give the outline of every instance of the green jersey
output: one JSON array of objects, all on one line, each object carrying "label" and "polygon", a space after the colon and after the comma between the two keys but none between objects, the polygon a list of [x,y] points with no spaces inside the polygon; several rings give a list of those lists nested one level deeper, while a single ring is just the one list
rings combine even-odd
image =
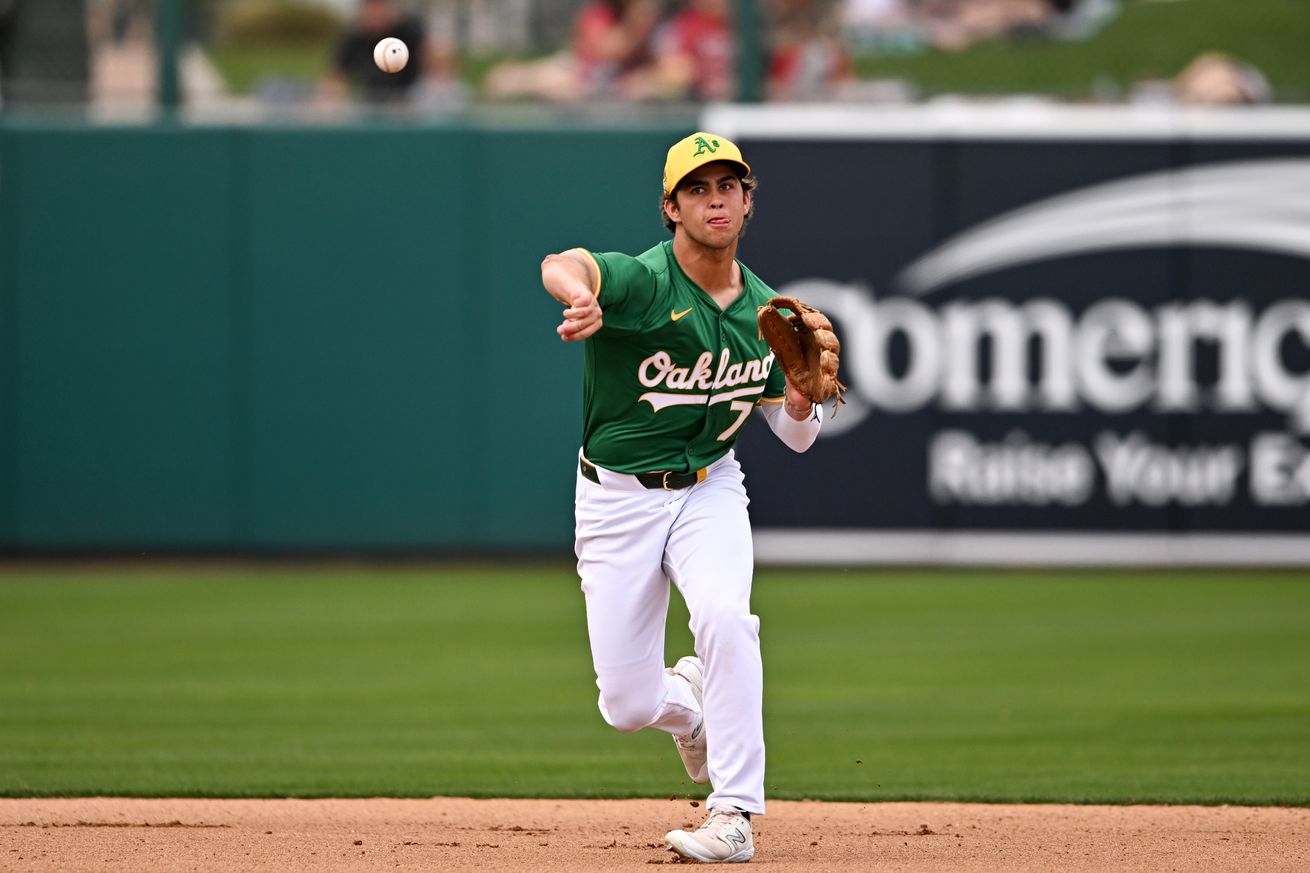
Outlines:
[{"label": "green jersey", "polygon": [[601,274],[597,293],[604,319],[602,328],[585,341],[583,454],[595,464],[622,473],[661,471],[688,472],[709,465],[727,453],[752,410],[762,401],[782,402],[786,377],[758,332],[756,313],[775,293],[739,262],[745,288],[725,311],[685,274],[673,255],[672,241],[666,241],[635,257],[619,253],[592,254]]}]

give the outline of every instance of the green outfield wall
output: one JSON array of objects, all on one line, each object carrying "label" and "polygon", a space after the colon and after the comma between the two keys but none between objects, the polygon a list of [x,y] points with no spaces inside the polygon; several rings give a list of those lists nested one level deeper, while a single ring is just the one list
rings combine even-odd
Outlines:
[{"label": "green outfield wall", "polygon": [[580,348],[561,344],[553,332],[559,307],[541,291],[537,269],[543,255],[572,245],[636,251],[663,237],[656,210],[663,153],[683,128],[520,128],[379,123],[347,127],[110,127],[12,120],[0,125],[0,544],[5,552],[218,550],[463,550],[569,547],[573,464],[580,424]]}]

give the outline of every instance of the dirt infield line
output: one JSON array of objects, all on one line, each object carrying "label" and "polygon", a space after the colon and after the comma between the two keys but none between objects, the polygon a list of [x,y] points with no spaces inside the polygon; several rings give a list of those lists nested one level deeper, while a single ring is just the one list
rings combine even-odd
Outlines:
[{"label": "dirt infield line", "polygon": [[[649,870],[649,865],[676,863],[661,841],[668,829],[698,825],[705,811],[686,799],[599,801],[436,798],[424,799],[241,800],[79,798],[71,799],[0,799],[0,871],[177,871],[552,870]],[[1310,871],[1310,808],[1021,805],[930,803],[863,804],[773,801],[768,816],[756,818],[756,865],[775,871],[1029,871]]]}]

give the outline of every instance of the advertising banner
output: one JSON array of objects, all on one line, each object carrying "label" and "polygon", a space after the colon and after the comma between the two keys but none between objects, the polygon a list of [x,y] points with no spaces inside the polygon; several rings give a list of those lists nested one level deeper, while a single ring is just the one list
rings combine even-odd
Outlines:
[{"label": "advertising banner", "polygon": [[744,261],[778,291],[823,308],[840,331],[848,402],[826,424],[819,445],[795,457],[763,428],[749,429],[742,441],[762,558],[802,560],[797,545],[824,543],[808,560],[1126,563],[1302,563],[1310,561],[1310,123],[1270,135],[1226,128],[1222,134],[1043,128],[1039,136],[992,129],[979,133],[855,132],[830,118],[807,129],[804,112],[772,127],[768,115],[709,119],[740,144],[759,177],[758,210],[740,250]]}]

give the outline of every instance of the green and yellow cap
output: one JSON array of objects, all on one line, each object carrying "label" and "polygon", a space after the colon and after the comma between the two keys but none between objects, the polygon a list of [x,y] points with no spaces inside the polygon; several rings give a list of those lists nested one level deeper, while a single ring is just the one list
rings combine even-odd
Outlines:
[{"label": "green and yellow cap", "polygon": [[680,140],[668,150],[663,177],[663,189],[666,196],[671,193],[688,173],[705,164],[717,161],[726,161],[738,164],[742,168],[743,176],[751,174],[750,166],[743,160],[739,147],[724,137],[701,131]]}]

